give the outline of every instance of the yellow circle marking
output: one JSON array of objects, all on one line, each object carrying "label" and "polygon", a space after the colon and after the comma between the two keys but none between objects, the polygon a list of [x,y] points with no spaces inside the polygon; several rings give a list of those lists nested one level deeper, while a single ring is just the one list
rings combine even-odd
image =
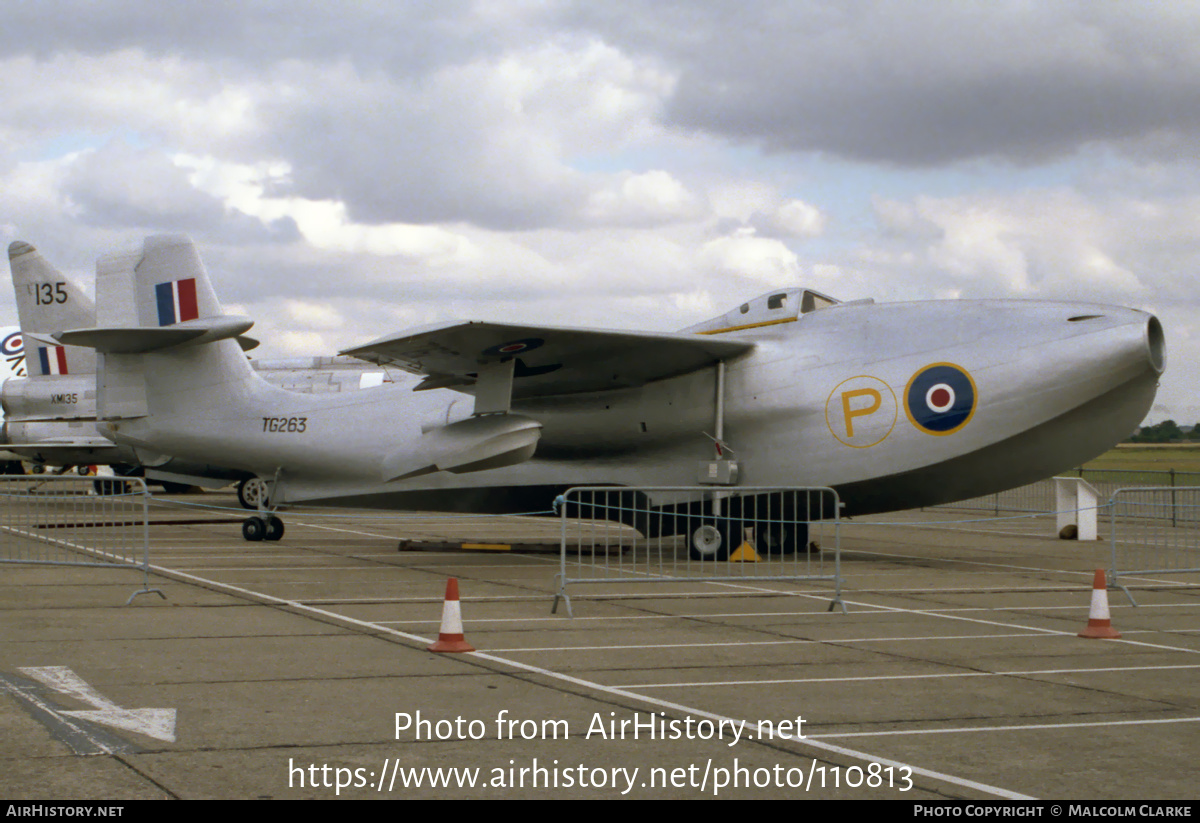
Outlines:
[{"label": "yellow circle marking", "polygon": [[[825,413],[827,428],[838,441],[851,448],[868,448],[878,444],[887,438],[894,429],[898,417],[896,394],[885,381],[870,375],[858,375],[842,381],[833,388],[827,399]],[[889,399],[891,418],[886,428],[880,435],[881,424],[877,424],[867,432],[862,432],[862,425],[877,414],[887,415]],[[844,423],[845,436],[839,432],[831,420],[831,406]],[[870,437],[875,437],[869,442],[854,442],[856,420],[860,421],[860,439],[864,441]],[[870,381],[855,388],[838,391],[853,381]]]}]

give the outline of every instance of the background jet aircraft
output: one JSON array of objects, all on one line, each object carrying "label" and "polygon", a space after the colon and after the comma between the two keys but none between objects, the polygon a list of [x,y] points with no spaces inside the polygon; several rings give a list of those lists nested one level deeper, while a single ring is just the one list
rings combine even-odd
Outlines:
[{"label": "background jet aircraft", "polygon": [[[7,416],[2,440],[22,457],[36,463],[64,466],[99,464],[112,466],[119,476],[143,475],[162,484],[170,492],[196,485],[219,487],[238,480],[242,504],[254,508],[262,487],[250,472],[193,461],[188,461],[112,443],[96,430],[96,353],[93,349],[59,345],[49,333],[94,324],[96,306],[86,287],[54,268],[32,245],[18,240],[9,246],[9,258],[21,327],[3,332],[3,352],[10,376],[23,379],[4,379],[0,399]],[[348,357],[313,357],[252,362],[253,367],[269,382],[298,392],[323,393],[347,391],[382,384],[386,376],[379,368]],[[21,330],[26,336],[31,359],[26,365]],[[255,343],[242,339],[242,346],[249,349]]]},{"label": "background jet aircraft", "polygon": [[[4,361],[0,364],[0,384],[12,378],[25,378],[26,368],[23,338],[19,327],[0,327],[0,353]],[[0,436],[0,474],[18,474],[23,472],[20,455],[2,449],[4,437]],[[0,406],[0,421],[3,420],[2,406]]]},{"label": "background jet aircraft", "polygon": [[[962,499],[1036,481],[1110,449],[1140,422],[1152,403],[1166,353],[1158,319],[1139,311],[1100,305],[993,300],[902,303],[840,302],[807,290],[779,290],[679,333],[646,333],[457,322],[385,337],[348,353],[404,368],[421,379],[338,396],[301,395],[269,385],[250,369],[235,340],[253,321],[224,314],[193,245],[185,238],[147,238],[140,254],[99,259],[97,327],[57,334],[63,344],[91,346],[105,353],[98,389],[102,430],[118,443],[188,459],[212,459],[271,481],[272,503],[413,506],[479,511],[544,510],[564,487],[583,484],[642,486],[695,484],[698,463],[712,456],[711,431],[736,451],[741,485],[834,486],[851,514],[885,511]],[[243,530],[248,539],[280,536],[283,524],[273,517],[248,519]],[[734,485],[724,489],[732,516],[739,506]]]}]

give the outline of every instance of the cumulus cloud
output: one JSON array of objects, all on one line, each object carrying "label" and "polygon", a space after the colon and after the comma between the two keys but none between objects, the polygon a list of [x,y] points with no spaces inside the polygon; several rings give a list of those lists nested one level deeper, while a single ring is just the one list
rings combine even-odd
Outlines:
[{"label": "cumulus cloud", "polygon": [[420,79],[361,73],[353,64],[293,67],[278,83],[288,91],[260,101],[264,143],[292,165],[288,190],[301,197],[343,201],[355,221],[426,223],[465,221],[499,229],[523,229],[614,217],[594,200],[605,189],[620,189],[627,179],[614,186],[605,175],[585,175],[573,167],[571,159],[643,139],[654,131],[653,119],[670,81],[652,66],[638,66],[614,49],[592,41],[565,45],[551,44],[443,68]]},{"label": "cumulus cloud", "polygon": [[808,203],[795,199],[791,199],[769,210],[753,215],[749,223],[761,234],[782,238],[806,238],[820,236],[825,230],[827,219],[820,209]]},{"label": "cumulus cloud", "polygon": [[798,285],[799,280],[798,256],[778,240],[757,237],[752,230],[742,230],[733,235],[712,240],[701,251],[699,260],[721,276],[742,278],[764,288]]},{"label": "cumulus cloud", "polygon": [[625,174],[617,185],[593,192],[584,213],[594,222],[604,224],[621,223],[643,225],[695,218],[702,214],[702,206],[696,197],[681,183],[665,171],[653,170],[642,174]]},{"label": "cumulus cloud", "polygon": [[[908,203],[878,200],[875,209],[891,240],[891,250],[903,245],[917,262],[968,293],[1082,299],[1101,298],[1119,302],[1143,302],[1165,283],[1181,288],[1200,258],[1200,223],[1195,220],[1197,201],[1177,202],[1170,208],[1118,197],[1099,200],[1061,189],[999,194],[983,194],[946,198],[920,197]],[[1169,244],[1176,259],[1162,266],[1148,267],[1164,244]]]},{"label": "cumulus cloud", "polygon": [[1088,142],[1122,143],[1153,138],[1162,145],[1181,140],[1194,148],[1200,122],[1200,20],[1189,5],[1138,6],[1076,2],[1045,4],[901,4],[829,2],[759,3],[697,7],[692,4],[669,4],[648,15],[639,1],[570,8],[567,18],[635,51],[668,54],[682,71],[667,113],[673,123],[759,144],[773,151],[820,151],[864,161],[924,166],[989,155],[1027,164],[1070,153]]},{"label": "cumulus cloud", "polygon": [[223,216],[224,208],[221,202],[192,187],[185,172],[159,151],[133,148],[118,140],[97,150],[81,153],[70,166],[60,188],[81,220],[104,225],[144,225],[155,230],[208,229]]}]

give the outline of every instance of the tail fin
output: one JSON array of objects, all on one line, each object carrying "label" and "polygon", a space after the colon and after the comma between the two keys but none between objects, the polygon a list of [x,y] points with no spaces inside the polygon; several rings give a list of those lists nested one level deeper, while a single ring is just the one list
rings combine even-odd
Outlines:
[{"label": "tail fin", "polygon": [[96,354],[91,350],[74,346],[61,346],[51,335],[64,330],[91,325],[95,322],[95,303],[79,283],[65,276],[47,261],[33,245],[17,240],[9,246],[9,259],[27,363],[27,373],[32,379],[43,376],[95,374],[96,368]]},{"label": "tail fin", "polygon": [[106,255],[97,261],[97,310],[95,327],[74,329],[54,335],[62,343],[92,347],[104,353],[120,354],[142,353],[178,346],[190,346],[236,337],[254,325],[248,318],[224,314],[193,242],[184,235],[147,237],[140,252]]},{"label": "tail fin", "polygon": [[255,377],[235,338],[254,324],[248,318],[224,314],[196,248],[189,238],[177,235],[148,237],[137,252],[106,255],[97,260],[96,327],[70,330],[53,335],[60,343],[92,347],[103,354],[98,382],[98,417],[107,420],[137,418],[156,413],[170,418],[183,408],[207,405],[223,395],[219,387]]},{"label": "tail fin", "polygon": [[[123,305],[121,300],[112,300],[106,305],[116,316],[99,319],[99,325],[126,324],[147,327],[166,327],[203,319],[222,317],[223,312],[196,248],[188,237],[180,235],[146,237],[140,254],[135,257],[126,254],[110,255],[98,264],[98,292],[102,287],[109,290],[109,298],[129,287],[128,279],[132,274],[135,297],[134,306]],[[132,316],[119,315],[132,308]]]}]

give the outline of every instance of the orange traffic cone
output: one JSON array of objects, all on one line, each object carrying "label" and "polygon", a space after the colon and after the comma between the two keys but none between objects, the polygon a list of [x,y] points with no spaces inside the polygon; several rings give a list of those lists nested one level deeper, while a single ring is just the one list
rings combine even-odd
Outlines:
[{"label": "orange traffic cone", "polygon": [[1107,595],[1106,577],[1103,569],[1096,569],[1094,578],[1088,626],[1077,636],[1094,639],[1116,639],[1122,636],[1111,624]]},{"label": "orange traffic cone", "polygon": [[428,651],[445,653],[466,652],[476,651],[464,638],[457,579],[451,577],[447,582],[441,625],[437,642],[428,647]]}]

